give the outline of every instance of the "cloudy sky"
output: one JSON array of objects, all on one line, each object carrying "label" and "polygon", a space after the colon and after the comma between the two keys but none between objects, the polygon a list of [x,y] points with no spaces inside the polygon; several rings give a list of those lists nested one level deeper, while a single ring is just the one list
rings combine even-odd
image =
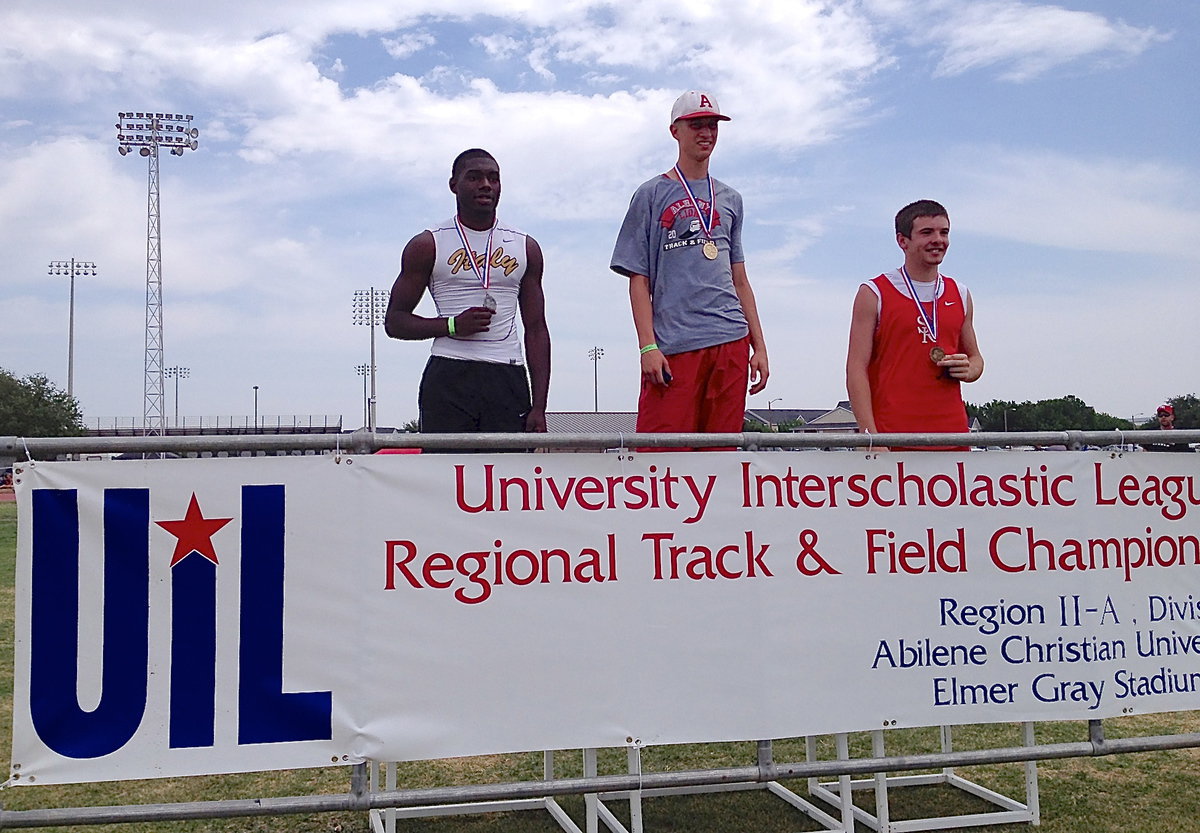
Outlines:
[{"label": "cloudy sky", "polygon": [[[180,416],[249,415],[257,384],[261,415],[341,415],[349,428],[362,424],[363,381],[354,368],[369,359],[369,328],[353,324],[354,291],[390,287],[404,242],[454,209],[446,183],[452,157],[467,146],[485,146],[500,160],[504,186],[501,214],[536,237],[545,251],[547,312],[554,344],[551,410],[592,410],[595,370],[601,410],[635,408],[638,360],[624,279],[607,270],[613,240],[633,188],[675,160],[667,125],[670,104],[685,88],[709,89],[734,120],[723,125],[711,171],[745,195],[747,265],[762,315],[773,375],[751,406],[824,408],[844,398],[844,361],[851,302],[859,283],[901,262],[890,226],[896,209],[915,198],[936,198],[950,209],[954,241],[943,269],[972,289],[986,373],[965,391],[969,401],[1032,400],[1074,394],[1108,414],[1145,414],[1170,395],[1200,392],[1200,154],[1200,5],[1193,1],[1037,0],[697,0],[691,3],[506,0],[211,0],[205,3],[5,0],[0,18],[0,366],[18,374],[43,373],[66,388],[68,282],[45,273],[52,260],[94,260],[100,274],[77,281],[75,391],[90,422],[143,416],[147,170],[145,159],[116,153],[116,113],[145,109],[195,114],[199,150],[160,161],[165,364],[191,368],[179,387]],[[416,416],[416,389],[429,344],[390,341],[378,331],[378,423],[396,426]],[[174,385],[167,381],[166,413],[175,410]]]}]

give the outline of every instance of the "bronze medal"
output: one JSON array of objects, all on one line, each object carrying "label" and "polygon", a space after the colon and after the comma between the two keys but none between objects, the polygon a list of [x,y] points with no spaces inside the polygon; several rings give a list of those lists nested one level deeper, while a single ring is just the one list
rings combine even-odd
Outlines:
[{"label": "bronze medal", "polygon": [[939,346],[934,346],[930,351],[930,359],[935,364],[945,359],[946,355],[945,351]]},{"label": "bronze medal", "polygon": [[704,244],[702,250],[705,257],[710,260],[715,260],[718,256],[719,253],[718,248],[714,241],[708,239]]}]

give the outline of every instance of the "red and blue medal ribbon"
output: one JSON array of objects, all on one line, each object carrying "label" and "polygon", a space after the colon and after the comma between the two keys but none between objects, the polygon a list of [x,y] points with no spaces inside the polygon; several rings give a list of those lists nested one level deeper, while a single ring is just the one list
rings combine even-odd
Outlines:
[{"label": "red and blue medal ribbon", "polygon": [[909,275],[905,266],[901,266],[900,272],[907,288],[918,310],[920,316],[926,325],[927,331],[936,345],[938,337],[937,302],[941,294],[942,276],[938,273],[935,283],[933,299],[931,306],[931,314],[927,313],[915,290],[914,283]]},{"label": "red and blue medal ribbon", "polygon": [[498,220],[493,225],[488,232],[484,262],[482,273],[477,264],[475,254],[470,245],[465,230],[456,215],[454,221],[470,265],[485,292],[490,288],[490,270],[492,254],[492,239]]},{"label": "red and blue medal ribbon", "polygon": [[709,192],[709,209],[707,219],[702,212],[691,188],[677,163],[674,170],[679,181],[682,185],[701,223],[706,239],[712,242],[712,231],[715,221],[715,203],[712,180],[710,175],[706,175]]}]

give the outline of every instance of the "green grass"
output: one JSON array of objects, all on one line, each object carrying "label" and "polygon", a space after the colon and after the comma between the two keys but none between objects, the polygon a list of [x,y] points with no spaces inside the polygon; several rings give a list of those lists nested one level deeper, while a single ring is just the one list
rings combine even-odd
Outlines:
[{"label": "green grass", "polygon": [[[1189,833],[1200,830],[1200,750],[1184,750],[1045,762],[1039,766],[1043,833]],[[0,795],[7,810],[131,803],[150,803],[346,792],[350,771],[339,768],[77,785],[9,788]],[[791,833],[820,829],[814,822],[763,791],[661,798],[644,800],[645,830],[657,833]],[[519,754],[400,764],[400,788],[458,785],[540,779],[541,754]],[[364,833],[370,829],[365,813],[345,813],[91,827],[85,829],[123,831],[152,829],[176,833],[242,831]],[[16,504],[0,502],[0,757],[8,761],[11,731],[14,569],[16,541]],[[561,829],[543,812],[525,811],[397,822],[397,830],[407,833],[550,833]],[[756,759],[754,743],[656,747],[643,751],[645,772],[752,765]],[[951,788],[932,786],[891,790],[893,820],[977,812],[989,809],[982,802]],[[1200,712],[1129,717],[1105,722],[1106,733],[1112,738],[1200,731]],[[959,769],[960,774],[999,792],[1018,798],[1023,795],[1023,767],[1007,764]],[[956,748],[975,749],[1019,744],[1019,734],[1013,725],[962,726],[955,733]],[[888,733],[888,754],[916,754],[938,750],[935,730],[895,730]],[[1076,742],[1088,739],[1086,723],[1040,723],[1037,734],[1038,742]],[[781,763],[804,760],[803,740],[789,738],[775,743],[774,758]],[[557,754],[556,775],[569,778],[583,773],[579,752]],[[601,750],[600,770],[604,775],[624,772],[624,750]],[[569,797],[559,801],[583,827],[583,798]],[[850,752],[857,757],[869,754],[869,737],[855,734]],[[628,811],[624,802],[609,802],[614,813],[628,823]],[[874,807],[869,793],[856,791],[856,802],[869,809]],[[1018,829],[1007,825],[969,828],[983,833]],[[835,756],[829,739],[822,738],[820,755],[827,758]],[[804,795],[804,780],[784,782]]]}]

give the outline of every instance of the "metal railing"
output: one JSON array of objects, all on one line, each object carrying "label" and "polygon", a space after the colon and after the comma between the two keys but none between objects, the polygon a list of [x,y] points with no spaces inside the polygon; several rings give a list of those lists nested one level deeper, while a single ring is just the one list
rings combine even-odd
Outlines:
[{"label": "metal railing", "polygon": [[334,434],[265,434],[144,437],[140,436],[30,438],[0,435],[0,459],[41,458],[88,453],[173,453],[187,455],[218,451],[233,453],[294,453],[336,451],[363,454],[394,448],[411,448],[429,451],[480,450],[494,451],[549,450],[610,450],[650,448],[741,448],[747,450],[779,449],[783,450],[836,449],[863,451],[886,447],[963,446],[982,448],[1109,448],[1127,452],[1142,444],[1200,444],[1200,429],[1173,430],[1168,438],[1156,430],[1124,431],[983,432],[956,434],[765,433],[671,434],[666,433],[446,434],[346,432]]}]

